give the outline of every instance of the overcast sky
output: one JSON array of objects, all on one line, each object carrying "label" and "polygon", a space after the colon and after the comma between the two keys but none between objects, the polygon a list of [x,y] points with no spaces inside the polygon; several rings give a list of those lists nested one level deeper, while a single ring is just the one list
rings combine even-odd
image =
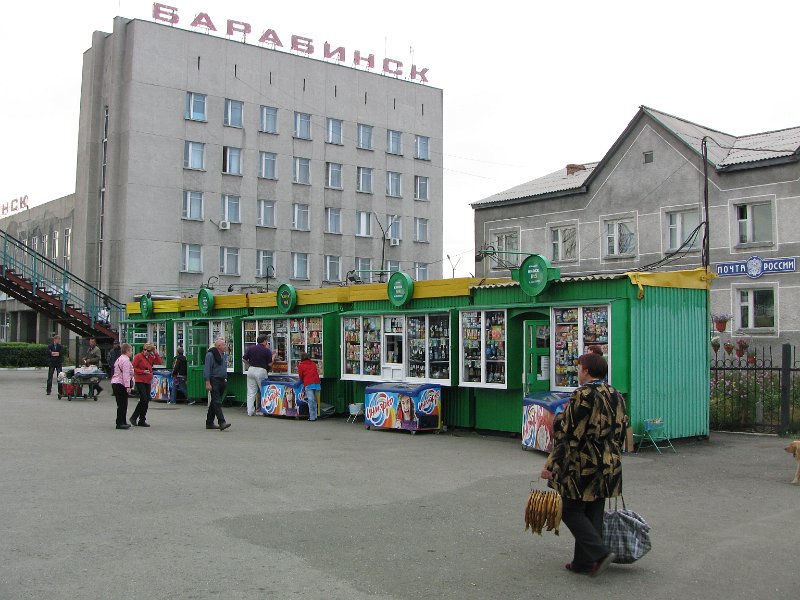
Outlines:
[{"label": "overcast sky", "polygon": [[[294,34],[376,55],[411,62],[428,69],[429,84],[444,90],[444,254],[449,254],[459,276],[473,270],[474,249],[471,202],[564,167],[567,163],[599,161],[643,104],[727,133],[741,135],[800,125],[797,47],[800,2],[614,1],[511,2],[355,1],[319,1],[175,0],[162,3],[179,8],[180,26],[187,28],[197,12],[207,12],[221,31],[227,19],[249,22],[258,33],[273,28],[284,41]],[[1,147],[0,203],[27,195],[32,206],[74,192],[82,55],[90,47],[93,30],[110,32],[114,15],[151,20],[152,0],[85,0],[70,2],[44,0],[38,3],[14,2],[4,5],[0,39],[4,81],[0,127],[5,142]],[[443,259],[445,277],[452,273],[448,258]]]}]

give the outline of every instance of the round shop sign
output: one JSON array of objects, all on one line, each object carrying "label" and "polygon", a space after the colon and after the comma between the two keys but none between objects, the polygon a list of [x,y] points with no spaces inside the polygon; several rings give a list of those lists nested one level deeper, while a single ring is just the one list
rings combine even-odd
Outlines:
[{"label": "round shop sign", "polygon": [[140,298],[140,311],[143,318],[148,318],[152,315],[153,309],[153,303],[151,298],[144,294]]},{"label": "round shop sign", "polygon": [[552,267],[548,259],[540,255],[533,254],[527,257],[522,263],[519,270],[519,283],[522,290],[526,295],[535,297],[542,293],[548,286],[551,280]]},{"label": "round shop sign", "polygon": [[294,287],[291,284],[285,283],[279,286],[277,292],[277,307],[281,313],[286,314],[290,312],[295,308],[297,301],[297,293]]},{"label": "round shop sign", "polygon": [[213,309],[214,305],[214,296],[210,289],[205,288],[200,290],[198,294],[198,309],[202,315],[207,315],[211,313]]},{"label": "round shop sign", "polygon": [[393,273],[389,279],[387,291],[389,302],[396,307],[401,307],[410,301],[413,295],[414,282],[408,274],[399,271]]}]

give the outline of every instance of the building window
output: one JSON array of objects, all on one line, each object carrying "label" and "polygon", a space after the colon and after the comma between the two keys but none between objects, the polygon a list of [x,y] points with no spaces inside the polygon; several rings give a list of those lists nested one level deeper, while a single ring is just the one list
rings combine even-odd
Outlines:
[{"label": "building window", "polygon": [[232,223],[241,223],[240,210],[240,196],[223,194],[221,197],[221,218]]},{"label": "building window", "polygon": [[372,193],[372,168],[364,167],[357,167],[357,192]]},{"label": "building window", "polygon": [[30,239],[31,243],[31,248],[34,252],[38,253],[39,245],[39,239],[37,235],[33,234],[32,234]]},{"label": "building window", "polygon": [[203,220],[203,193],[198,191],[190,191],[186,190],[183,192],[182,211],[182,218],[190,220]]},{"label": "building window", "polygon": [[276,134],[278,133],[278,109],[270,106],[260,106],[260,131],[267,133]]},{"label": "building window", "polygon": [[396,172],[388,171],[387,174],[386,195],[394,197],[402,197],[401,182],[401,173]]},{"label": "building window", "polygon": [[498,254],[493,257],[493,268],[506,269],[519,266],[519,255],[514,253],[519,252],[519,232],[518,230],[500,232],[495,234],[493,240],[493,244]]},{"label": "building window", "polygon": [[206,121],[206,95],[192,92],[186,92],[185,113],[185,119],[189,120]]},{"label": "building window", "polygon": [[235,147],[223,146],[223,166],[222,170],[224,174],[241,175],[241,149]]},{"label": "building window", "polygon": [[371,224],[372,212],[356,211],[356,236],[371,236]]},{"label": "building window", "polygon": [[426,176],[415,176],[415,200],[428,200],[429,198],[428,194],[429,182],[429,178]]},{"label": "building window", "polygon": [[293,253],[291,254],[292,260],[292,279],[309,279],[308,272],[308,253]]},{"label": "building window", "polygon": [[305,204],[293,204],[293,211],[292,228],[296,230],[301,230],[306,231],[310,230],[309,219],[309,205]]},{"label": "building window", "polygon": [[184,154],[184,168],[199,170],[204,170],[204,143],[185,141]]},{"label": "building window", "polygon": [[276,153],[270,152],[264,152],[260,152],[258,177],[269,179],[276,179],[276,169],[277,157]]},{"label": "building window", "polygon": [[51,249],[50,258],[55,261],[59,258],[59,247],[58,243],[59,237],[59,230],[53,230],[51,236]]},{"label": "building window", "polygon": [[770,243],[772,240],[772,212],[770,203],[760,203],[756,204],[745,204],[736,206],[738,225],[738,244],[761,243]]},{"label": "building window", "polygon": [[329,207],[325,209],[326,227],[326,233],[341,234],[341,209],[339,208]]},{"label": "building window", "polygon": [[293,180],[294,183],[305,184],[310,184],[310,159],[306,158],[294,157]]},{"label": "building window", "polygon": [[273,278],[275,277],[273,252],[268,250],[257,250],[257,254],[256,277],[269,277]]},{"label": "building window", "polygon": [[224,125],[241,128],[243,124],[243,102],[241,101],[226,99],[225,104]]},{"label": "building window", "polygon": [[577,230],[575,226],[569,227],[559,227],[551,229],[552,243],[552,259],[554,262],[559,261],[573,261],[577,259]]},{"label": "building window", "polygon": [[341,261],[339,256],[331,255],[325,255],[325,267],[324,280],[330,282],[337,282],[341,281],[341,267],[340,265]]},{"label": "building window", "polygon": [[307,113],[295,112],[294,115],[294,137],[302,139],[311,140],[311,115]]},{"label": "building window", "polygon": [[399,155],[402,155],[402,136],[400,131],[391,130],[387,130],[387,153]]},{"label": "building window", "polygon": [[71,229],[67,227],[64,231],[64,259],[63,264],[65,268],[69,270],[71,257]]},{"label": "building window", "polygon": [[744,289],[738,289],[739,309],[739,326],[743,329],[775,329],[775,290],[771,288],[757,289],[748,288]]},{"label": "building window", "polygon": [[326,139],[327,143],[342,145],[342,134],[343,122],[339,119],[327,118],[327,135]]},{"label": "building window", "polygon": [[357,128],[357,148],[368,150],[373,150],[372,134],[373,130],[372,126],[358,123]]},{"label": "building window", "polygon": [[653,163],[654,161],[654,155],[653,151],[648,151],[643,153],[643,162],[646,164]]},{"label": "building window", "polygon": [[400,271],[400,261],[396,260],[387,260],[385,263],[385,270],[392,273]]},{"label": "building window", "polygon": [[428,219],[424,218],[415,218],[415,236],[414,241],[419,242],[428,242]]},{"label": "building window", "polygon": [[695,209],[693,210],[673,212],[667,213],[668,250],[675,251],[685,244],[687,250],[698,248],[700,243],[699,222],[699,211]]},{"label": "building window", "polygon": [[430,160],[429,148],[429,144],[430,138],[426,136],[416,135],[415,138],[415,158],[423,160]]},{"label": "building window", "polygon": [[327,187],[337,189],[342,189],[342,165],[338,163],[330,163],[326,163],[326,183]]},{"label": "building window", "polygon": [[202,251],[200,245],[190,244],[181,244],[182,257],[181,258],[181,272],[202,273]]},{"label": "building window", "polygon": [[372,283],[372,258],[365,258],[355,257],[355,268],[356,274],[364,283]]},{"label": "building window", "polygon": [[257,225],[261,227],[275,227],[275,203],[274,201],[259,199],[257,202],[257,209],[258,213],[257,220]]},{"label": "building window", "polygon": [[414,264],[414,279],[418,281],[423,281],[428,279],[428,266],[426,263],[416,262]]},{"label": "building window", "polygon": [[49,257],[48,235],[44,233],[41,237],[41,254],[46,257]]},{"label": "building window", "polygon": [[402,239],[402,219],[400,215],[386,215],[386,237],[393,239]]},{"label": "building window", "polygon": [[220,273],[228,275],[239,275],[239,248],[231,247],[224,247],[220,247]]},{"label": "building window", "polygon": [[633,228],[633,221],[629,219],[623,220],[605,221],[606,230],[605,235],[605,253],[607,257],[614,257],[631,256],[635,254],[635,234]]}]

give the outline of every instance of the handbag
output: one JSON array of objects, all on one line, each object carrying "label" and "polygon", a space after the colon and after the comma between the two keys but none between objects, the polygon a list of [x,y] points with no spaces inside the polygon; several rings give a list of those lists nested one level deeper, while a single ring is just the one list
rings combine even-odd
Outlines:
[{"label": "handbag", "polygon": [[623,508],[619,509],[615,502],[614,510],[610,509],[611,502],[609,498],[609,510],[605,511],[603,519],[603,542],[616,556],[614,563],[629,564],[638,560],[651,550],[650,531],[651,527],[641,515],[627,508],[623,496],[622,501]]}]

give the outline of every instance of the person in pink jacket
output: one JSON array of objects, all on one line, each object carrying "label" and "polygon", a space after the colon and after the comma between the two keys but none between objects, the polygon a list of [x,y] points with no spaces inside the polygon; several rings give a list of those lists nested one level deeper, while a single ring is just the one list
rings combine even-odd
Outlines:
[{"label": "person in pink jacket", "polygon": [[116,429],[129,429],[131,425],[127,423],[127,416],[128,394],[133,391],[134,383],[134,376],[132,364],[130,358],[132,354],[132,348],[130,344],[125,343],[120,346],[121,353],[114,363],[113,372],[111,380],[113,394],[116,400],[117,406]]}]

